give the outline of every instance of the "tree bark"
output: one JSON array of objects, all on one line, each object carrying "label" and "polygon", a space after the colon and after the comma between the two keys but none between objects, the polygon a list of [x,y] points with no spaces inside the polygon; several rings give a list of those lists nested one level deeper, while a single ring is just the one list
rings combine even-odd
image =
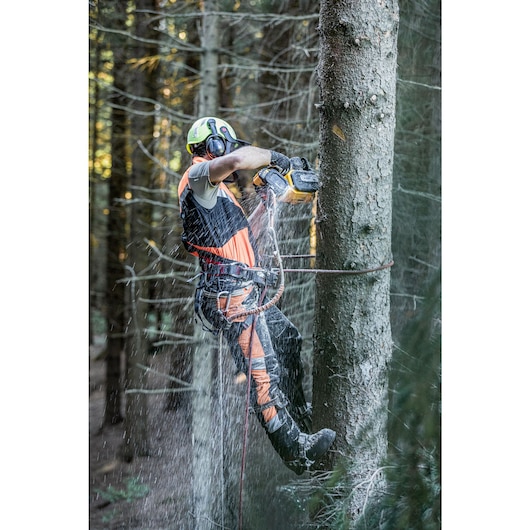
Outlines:
[{"label": "tree bark", "polygon": [[[190,283],[184,283],[176,288],[172,284],[171,292],[177,292],[180,297],[189,299],[189,303],[177,305],[172,313],[172,318],[180,334],[190,338],[194,336],[195,330],[193,301],[194,297],[194,285]],[[167,248],[173,249],[170,253],[179,263],[174,266],[175,271],[185,274],[195,275],[196,259],[187,252],[181,244],[182,228],[182,222],[175,215],[175,225],[171,233],[164,236],[168,241],[174,241],[174,245],[168,244]],[[170,375],[191,384],[193,376],[192,372],[194,343],[176,344],[171,354]],[[191,405],[191,392],[175,392],[167,395],[167,409],[172,410]],[[184,86],[180,92],[181,104],[184,114],[193,116],[195,112],[195,91]],[[200,59],[198,54],[188,53],[185,58],[186,67],[181,72],[181,78],[188,76],[190,71],[198,71],[200,67]],[[199,32],[195,20],[191,19],[186,26],[186,32],[188,36],[188,42],[199,45]],[[187,129],[182,127],[178,142],[184,156],[188,155],[184,147],[187,141]],[[172,381],[169,388],[176,388],[181,385]],[[190,78],[189,85],[194,86]]]},{"label": "tree bark", "polygon": [[[323,0],[321,4],[319,81],[320,105],[321,187],[317,217],[317,268],[331,270],[358,270],[381,266],[391,261],[392,182],[398,16],[397,0],[375,3],[368,0],[350,1]],[[327,462],[329,468],[342,455],[355,492],[351,497],[349,509],[352,520],[356,521],[367,501],[381,485],[382,475],[379,471],[387,450],[387,366],[391,357],[392,343],[389,314],[390,269],[362,275],[322,274],[317,276],[313,390],[315,427],[333,427],[337,432],[334,454]]]},{"label": "tree bark", "polygon": [[[107,257],[106,274],[107,278],[106,299],[107,338],[106,355],[106,394],[103,425],[119,424],[123,419],[122,412],[121,359],[124,349],[125,290],[120,280],[124,277],[125,246],[127,218],[123,204],[117,201],[124,199],[127,182],[127,137],[128,129],[124,95],[126,86],[127,64],[127,39],[118,34],[112,38],[111,45],[113,52],[114,66],[113,70],[115,94],[111,117],[112,127],[111,149],[112,163],[112,171],[109,183],[107,233]],[[109,17],[109,24],[122,32],[126,29],[126,6],[118,2]]]},{"label": "tree bark", "polygon": [[200,115],[208,115],[217,113],[219,105],[218,59],[219,49],[219,18],[214,14],[217,9],[217,0],[204,0],[204,11],[201,40],[202,51],[201,70],[200,105]]},{"label": "tree bark", "polygon": [[148,245],[144,241],[150,239],[151,215],[151,206],[143,198],[142,190],[150,187],[153,168],[152,162],[138,146],[136,142],[141,141],[148,150],[152,150],[154,123],[154,107],[153,103],[156,99],[156,69],[146,67],[141,61],[155,56],[157,48],[152,42],[156,40],[157,34],[151,26],[150,13],[155,12],[157,8],[157,0],[137,0],[136,7],[135,33],[138,37],[136,46],[133,52],[137,61],[131,85],[131,92],[135,95],[134,107],[136,111],[131,119],[131,136],[133,140],[131,190],[133,201],[131,209],[131,228],[129,250],[129,270],[133,278],[131,282],[131,338],[128,342],[127,355],[126,406],[125,437],[121,455],[127,461],[136,456],[145,456],[149,454],[148,419],[147,394],[141,392],[145,386],[146,373],[142,366],[147,364],[149,344],[146,333],[148,325],[147,318],[149,293],[147,281],[133,279],[149,267]]},{"label": "tree bark", "polygon": [[[219,502],[222,497],[221,485],[216,478],[216,466],[212,455],[217,454],[218,438],[224,433],[217,433],[214,437],[214,412],[212,400],[213,379],[212,374],[216,346],[200,325],[196,325],[194,332],[194,346],[192,371],[194,391],[192,397],[193,423],[192,424],[193,456],[193,501],[195,512],[194,517],[197,528],[214,529],[221,518],[223,509]],[[201,59],[201,84],[199,98],[199,116],[216,116],[218,109],[218,93],[217,56],[219,45],[218,17],[214,14],[218,3],[214,0],[205,0],[202,20],[201,41],[203,52]],[[220,526],[224,526],[223,520]]]}]

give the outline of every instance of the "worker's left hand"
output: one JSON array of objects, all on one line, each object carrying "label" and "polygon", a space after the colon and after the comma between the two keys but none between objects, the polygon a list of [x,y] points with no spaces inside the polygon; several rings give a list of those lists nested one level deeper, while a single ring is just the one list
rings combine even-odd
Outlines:
[{"label": "worker's left hand", "polygon": [[271,166],[275,166],[279,171],[282,175],[286,175],[290,171],[291,167],[291,160],[287,156],[275,151],[271,151]]}]

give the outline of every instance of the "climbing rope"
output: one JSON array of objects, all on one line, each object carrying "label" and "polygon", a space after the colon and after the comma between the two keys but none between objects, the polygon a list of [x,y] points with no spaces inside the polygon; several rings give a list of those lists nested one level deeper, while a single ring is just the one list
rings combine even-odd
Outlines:
[{"label": "climbing rope", "polygon": [[228,322],[232,322],[236,319],[263,312],[267,310],[278,302],[283,294],[285,287],[285,273],[291,273],[296,272],[301,273],[324,274],[355,275],[360,275],[375,272],[389,268],[394,265],[394,261],[392,260],[385,264],[373,268],[352,270],[350,269],[326,269],[304,268],[289,268],[285,269],[283,266],[283,259],[290,258],[313,258],[317,256],[312,254],[300,255],[291,254],[281,256],[274,225],[274,215],[276,207],[276,198],[270,189],[267,204],[267,208],[269,215],[268,230],[270,233],[274,247],[273,257],[277,260],[280,280],[280,284],[274,297],[264,305],[260,305],[256,308],[243,311],[235,314],[227,318]]},{"label": "climbing rope", "polygon": [[221,485],[221,520],[224,527],[225,515],[225,488],[223,464],[225,458],[224,435],[225,437],[224,414],[223,406],[224,402],[224,393],[223,389],[224,381],[222,353],[222,348],[223,334],[221,330],[218,337],[217,359],[218,363],[218,404],[219,408],[218,415],[220,419],[220,450],[221,464],[219,469],[219,473]]},{"label": "climbing rope", "polygon": [[[243,497],[244,475],[246,460],[246,456],[248,441],[249,420],[250,406],[251,382],[252,349],[255,338],[256,315],[252,320],[248,361],[247,383],[246,390],[245,421],[244,420],[243,442],[240,475],[239,504],[239,520],[238,529],[243,530]],[[260,302],[262,302],[265,295],[266,288],[262,291]]]},{"label": "climbing rope", "polygon": [[276,234],[274,228],[274,217],[275,201],[273,203],[274,195],[269,191],[269,198],[273,197],[268,203],[268,228],[274,243],[275,251],[280,269],[280,287],[274,297],[268,303],[263,304],[267,289],[266,285],[262,291],[258,303],[258,307],[253,310],[240,312],[228,320],[232,321],[236,318],[250,315],[254,315],[251,328],[248,361],[245,414],[242,455],[240,473],[239,506],[239,513],[238,530],[243,530],[243,502],[244,474],[246,462],[246,456],[248,441],[249,418],[250,406],[251,382],[252,349],[255,338],[255,330],[257,318],[257,314],[266,310],[277,302],[283,293],[284,287],[284,276],[283,271]]},{"label": "climbing rope", "polygon": [[[344,269],[340,270],[332,269],[298,268],[284,268],[283,271],[286,272],[318,273],[320,274],[324,273],[337,274],[351,274],[356,275],[379,271],[394,266],[394,261],[392,260],[386,264],[376,267],[368,269],[357,269],[359,270]],[[286,259],[291,259],[298,258],[296,259],[317,258],[316,254],[285,254],[280,256],[281,260]]]},{"label": "climbing rope", "polygon": [[268,230],[272,240],[274,249],[273,257],[275,257],[278,265],[280,282],[277,292],[271,300],[266,303],[255,308],[239,312],[227,318],[229,322],[233,322],[236,319],[245,317],[250,315],[254,315],[265,311],[277,303],[283,294],[285,286],[285,281],[283,265],[279,249],[274,222],[276,206],[276,198],[271,189],[268,192],[267,204],[268,220]]},{"label": "climbing rope", "polygon": [[311,268],[283,269],[284,272],[300,272],[304,273],[327,274],[335,274],[358,275],[383,270],[391,267],[394,265],[394,261],[393,260],[383,265],[369,269],[351,270],[346,269],[342,270],[338,270],[318,269]]}]

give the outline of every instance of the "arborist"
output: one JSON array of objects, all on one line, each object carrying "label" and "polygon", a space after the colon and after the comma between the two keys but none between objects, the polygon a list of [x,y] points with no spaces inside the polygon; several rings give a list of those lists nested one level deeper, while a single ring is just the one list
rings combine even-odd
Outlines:
[{"label": "arborist", "polygon": [[[304,375],[301,360],[301,334],[275,304],[266,304],[265,294],[268,287],[276,285],[278,273],[269,268],[263,267],[253,232],[244,210],[224,181],[241,170],[271,171],[280,178],[292,171],[293,160],[281,153],[253,146],[237,137],[233,128],[225,121],[216,117],[202,117],[193,124],[187,135],[187,150],[192,156],[192,164],[184,173],[178,188],[183,229],[182,240],[186,250],[199,259],[201,271],[195,294],[195,311],[206,329],[216,335],[222,332],[238,369],[248,375],[250,364],[251,390],[250,397],[253,408],[272,445],[287,467],[299,475],[308,469],[328,451],[337,434],[331,429],[323,429],[314,434],[310,433],[311,409],[305,398],[302,385]],[[272,179],[265,176],[260,181],[261,194]],[[267,208],[264,200],[259,207]]]}]

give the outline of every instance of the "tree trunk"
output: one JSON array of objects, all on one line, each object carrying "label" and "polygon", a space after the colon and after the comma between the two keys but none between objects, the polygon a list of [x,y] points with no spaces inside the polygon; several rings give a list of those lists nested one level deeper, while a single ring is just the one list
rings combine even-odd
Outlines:
[{"label": "tree trunk", "polygon": [[204,11],[201,40],[202,51],[201,68],[200,105],[200,115],[215,115],[218,111],[219,99],[218,65],[219,43],[219,20],[217,16],[213,14],[217,9],[217,0],[204,0]]},{"label": "tree trunk", "polygon": [[[322,0],[320,25],[321,41],[319,69],[320,101],[321,188],[317,218],[317,268],[331,270],[354,270],[374,268],[391,262],[392,181],[398,17],[397,0],[377,4],[368,0],[350,1]],[[349,511],[353,521],[357,520],[366,502],[383,484],[380,469],[387,447],[387,366],[391,358],[392,342],[389,315],[390,269],[360,275],[320,274],[317,278],[313,395],[315,427],[333,427],[337,432],[334,455],[328,462],[329,467],[342,455],[355,492],[350,499]]]},{"label": "tree trunk", "polygon": [[136,61],[131,87],[131,91],[136,98],[133,104],[135,112],[131,119],[131,136],[134,143],[132,155],[132,190],[131,229],[129,251],[129,270],[134,279],[130,282],[131,292],[131,338],[128,342],[127,374],[126,387],[127,394],[126,407],[125,436],[122,455],[125,460],[130,460],[136,456],[146,456],[149,452],[147,395],[143,392],[145,385],[146,371],[141,367],[147,365],[149,345],[147,338],[147,314],[149,309],[147,301],[149,296],[148,283],[133,277],[146,271],[149,266],[148,246],[145,241],[150,239],[151,216],[151,207],[147,201],[143,201],[144,195],[143,190],[150,187],[153,169],[151,160],[142,151],[137,144],[140,140],[148,150],[152,150],[154,123],[154,107],[153,102],[156,98],[156,82],[155,69],[143,65],[143,59],[147,62],[157,54],[157,46],[151,43],[157,38],[157,33],[152,29],[150,18],[157,8],[157,0],[136,0],[136,24],[135,33],[138,38],[133,54]]},{"label": "tree trunk", "polygon": [[[122,421],[121,357],[124,349],[124,327],[125,295],[124,284],[119,281],[125,274],[124,266],[125,246],[126,213],[123,205],[117,201],[124,198],[127,179],[126,163],[127,159],[127,121],[123,94],[126,88],[127,52],[126,39],[118,35],[112,39],[112,46],[114,62],[113,75],[114,73],[115,105],[112,109],[111,119],[112,125],[111,151],[112,163],[112,172],[109,181],[107,239],[107,268],[106,309],[107,331],[106,362],[106,395],[103,425],[112,425]],[[109,19],[110,26],[122,31],[126,29],[126,11],[123,3],[117,3]]]},{"label": "tree trunk", "polygon": [[[218,500],[222,498],[219,481],[215,479],[216,467],[212,456],[215,452],[219,434],[214,438],[212,395],[213,382],[212,373],[216,345],[212,343],[210,336],[205,334],[201,326],[197,325],[194,332],[194,341],[195,345],[192,370],[194,391],[192,398],[193,421],[192,428],[193,452],[193,499],[196,527],[207,530],[217,528],[222,510]],[[201,43],[203,51],[201,59],[201,78],[199,116],[216,116],[218,109],[217,53],[219,45],[218,17],[211,13],[217,11],[216,0],[205,0],[201,32]],[[220,526],[224,526],[223,520]]]},{"label": "tree trunk", "polygon": [[[194,283],[183,283],[177,287],[178,297],[189,298],[190,302],[186,304],[178,304],[172,314],[172,319],[178,327],[178,334],[193,338],[195,331],[193,300],[194,296]],[[194,343],[176,344],[171,354],[170,376],[192,384],[192,372]],[[164,238],[172,240],[176,243],[172,247],[171,255],[179,262],[173,266],[176,271],[183,274],[193,276],[196,265],[196,259],[187,252],[181,244],[182,226],[180,219],[176,219],[175,228]],[[190,392],[174,392],[167,395],[167,406],[168,410],[175,410],[181,407],[188,407],[192,404]],[[184,86],[180,92],[181,104],[184,114],[191,116],[196,112],[195,103],[195,90]],[[188,53],[185,58],[185,67],[181,72],[181,77],[187,76],[189,71],[198,71],[200,67],[200,58],[198,54]],[[198,45],[199,39],[199,32],[195,20],[191,19],[186,26],[188,41],[194,45]],[[179,146],[184,157],[188,156],[185,146],[187,141],[187,129],[183,126],[179,138]],[[170,388],[177,388],[181,385],[173,381],[170,384]],[[195,87],[191,82],[186,84]],[[175,285],[171,287],[175,292]]]},{"label": "tree trunk", "polygon": [[[89,113],[90,141],[89,146],[91,167],[89,181],[89,345],[94,344],[94,333],[91,315],[93,309],[97,308],[97,298],[95,294],[95,289],[98,273],[94,249],[94,242],[96,236],[92,234],[95,229],[96,190],[100,180],[96,170],[96,154],[98,146],[98,130],[97,126],[99,115],[99,108],[98,101],[100,97],[99,84],[95,81],[92,82],[93,101],[90,105]],[[90,71],[99,72],[101,61],[101,47],[97,29],[95,31],[96,35],[91,45],[90,64]],[[99,6],[95,5],[93,10],[95,21],[100,18]]]}]

